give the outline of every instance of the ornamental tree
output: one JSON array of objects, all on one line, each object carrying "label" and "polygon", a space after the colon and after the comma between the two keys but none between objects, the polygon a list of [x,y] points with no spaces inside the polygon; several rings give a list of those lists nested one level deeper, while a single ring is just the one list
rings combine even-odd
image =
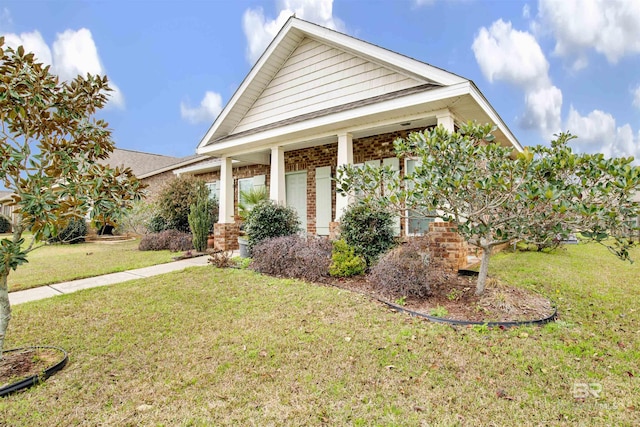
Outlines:
[{"label": "ornamental tree", "polygon": [[419,164],[412,173],[402,176],[388,168],[378,168],[367,165],[362,169],[346,166],[338,171],[338,192],[349,194],[358,191],[361,199],[392,208],[402,216],[407,210],[423,218],[440,218],[455,224],[459,233],[469,242],[483,250],[475,294],[483,294],[492,250],[497,245],[520,240],[542,244],[576,233],[605,245],[621,259],[629,259],[628,247],[632,244],[620,232],[628,218],[639,215],[638,204],[632,201],[633,192],[640,190],[640,168],[632,166],[633,158],[606,159],[600,154],[575,154],[567,144],[575,137],[568,133],[559,134],[550,147],[538,146],[519,152],[510,147],[504,147],[494,141],[492,126],[468,123],[455,132],[449,132],[440,126],[394,140],[394,149],[399,157],[417,159]]},{"label": "ornamental tree", "polygon": [[[143,186],[133,175],[130,169],[117,168],[113,169],[97,162],[107,158],[114,148],[108,124],[95,117],[96,112],[105,106],[110,89],[106,77],[88,75],[84,77],[80,76],[69,82],[61,81],[21,46],[15,50],[4,45],[4,38],[0,38],[0,115],[2,122],[0,133],[0,182],[12,193],[15,217],[12,237],[0,240],[0,358],[11,314],[7,279],[11,271],[27,261],[27,254],[58,234],[72,219],[83,218],[88,214],[92,220],[108,225],[142,195]],[[23,237],[23,231],[31,231],[28,243]]]}]

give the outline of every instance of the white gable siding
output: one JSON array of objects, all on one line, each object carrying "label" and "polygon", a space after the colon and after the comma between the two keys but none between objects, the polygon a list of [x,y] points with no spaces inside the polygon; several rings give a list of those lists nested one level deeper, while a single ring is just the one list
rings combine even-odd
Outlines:
[{"label": "white gable siding", "polygon": [[236,133],[303,114],[416,86],[424,83],[346,52],[307,38],[298,46],[257,99],[232,133]]}]

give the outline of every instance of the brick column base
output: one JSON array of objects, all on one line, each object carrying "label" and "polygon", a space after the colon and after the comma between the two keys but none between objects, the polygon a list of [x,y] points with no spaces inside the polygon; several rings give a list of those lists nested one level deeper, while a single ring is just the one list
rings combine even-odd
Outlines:
[{"label": "brick column base", "polygon": [[234,250],[239,249],[238,241],[239,233],[239,226],[235,223],[216,223],[214,226],[214,236],[215,240],[214,244],[214,248],[220,250]]},{"label": "brick column base", "polygon": [[457,233],[455,224],[448,222],[433,222],[429,224],[429,231],[428,236],[430,254],[435,263],[440,264],[444,269],[457,272],[460,269],[466,266],[467,260],[467,245],[463,238]]}]

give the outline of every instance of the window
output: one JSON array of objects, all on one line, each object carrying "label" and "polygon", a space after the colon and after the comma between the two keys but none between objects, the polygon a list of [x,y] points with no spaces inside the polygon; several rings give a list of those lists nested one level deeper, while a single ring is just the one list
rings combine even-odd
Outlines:
[{"label": "window", "polygon": [[238,179],[238,201],[243,204],[245,201],[242,196],[242,192],[248,192],[254,189],[265,189],[265,175],[259,175],[254,177]]},{"label": "window", "polygon": [[209,198],[219,200],[220,198],[220,181],[212,181],[214,182],[206,183],[206,185],[209,191]]},{"label": "window", "polygon": [[[421,215],[417,214],[410,209],[407,209],[406,217],[407,217],[406,223],[407,231],[407,235],[420,235],[427,234],[429,230],[429,223],[433,222],[435,218],[425,218]],[[419,165],[419,160],[413,159],[405,159],[405,176],[413,173],[417,165]]]}]

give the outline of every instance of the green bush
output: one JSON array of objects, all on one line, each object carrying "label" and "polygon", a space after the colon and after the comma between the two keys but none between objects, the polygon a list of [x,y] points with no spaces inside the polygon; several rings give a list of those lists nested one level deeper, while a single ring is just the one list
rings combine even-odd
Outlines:
[{"label": "green bush", "polygon": [[[163,189],[159,196],[157,204],[157,214],[161,219],[153,217],[149,228],[151,232],[157,232],[170,229],[186,232],[190,232],[189,220],[188,219],[191,205],[196,203],[199,192],[209,192],[203,180],[191,177],[181,177],[173,180]],[[217,204],[215,201],[210,207],[211,223],[210,227],[213,228],[213,216],[217,209]]]},{"label": "green bush", "polygon": [[295,234],[300,231],[300,222],[294,209],[292,208],[277,204],[270,200],[266,200],[255,205],[249,213],[244,224],[244,230],[247,234],[248,238],[248,246],[249,252],[256,245],[264,240],[284,236]]},{"label": "green bush", "polygon": [[85,241],[85,237],[88,229],[87,224],[84,218],[72,218],[69,222],[66,227],[60,230],[57,236],[49,240],[52,243],[61,243],[74,244],[81,243]]},{"label": "green bush", "polygon": [[362,203],[350,205],[344,213],[340,221],[341,238],[345,240],[346,243],[353,248],[356,254],[364,258],[368,266],[373,265],[380,255],[386,252],[396,245],[396,239],[394,235],[393,224],[393,215],[388,211],[381,208]]},{"label": "green bush", "polygon": [[342,239],[333,242],[332,258],[332,262],[329,269],[330,276],[341,277],[349,277],[363,274],[366,268],[366,262],[364,258],[356,254],[354,248],[349,245]]},{"label": "green bush", "polygon": [[4,215],[0,215],[0,233],[7,233],[11,231],[11,221]]},{"label": "green bush", "polygon": [[191,205],[188,220],[192,236],[193,245],[196,251],[203,252],[207,249],[207,241],[211,220],[210,212],[211,212],[209,195],[207,191],[201,191],[197,198],[195,203]]}]

